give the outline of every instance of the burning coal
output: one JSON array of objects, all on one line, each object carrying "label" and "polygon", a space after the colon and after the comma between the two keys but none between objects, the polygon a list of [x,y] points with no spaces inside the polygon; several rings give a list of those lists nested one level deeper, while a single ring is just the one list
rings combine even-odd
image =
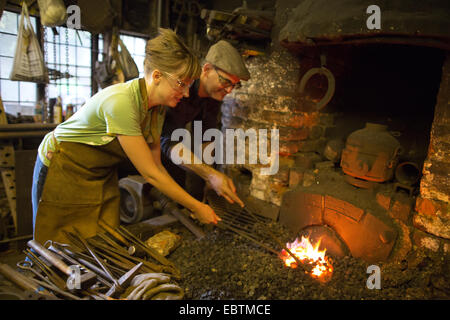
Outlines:
[{"label": "burning coal", "polygon": [[[320,240],[314,245],[310,242],[309,237],[302,236],[301,241],[297,238],[294,242],[285,244],[286,246],[292,254],[296,256],[301,263],[306,264],[310,264],[312,268],[311,272],[307,272],[313,277],[321,281],[328,281],[332,277],[333,267],[329,258],[325,254],[327,249],[319,250]],[[293,268],[297,268],[298,266],[296,261],[284,248],[281,252],[280,256],[283,260],[286,266]]]}]

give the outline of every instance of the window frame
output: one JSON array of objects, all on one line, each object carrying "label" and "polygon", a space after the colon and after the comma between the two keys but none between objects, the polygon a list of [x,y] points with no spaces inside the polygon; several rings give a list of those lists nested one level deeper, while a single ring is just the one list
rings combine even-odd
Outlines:
[{"label": "window frame", "polygon": [[[95,65],[96,61],[102,61],[99,58],[108,52],[104,50],[105,40],[102,34],[94,34],[86,30],[82,29],[78,31],[87,32],[90,36],[89,48],[90,56],[90,66],[82,66],[75,63],[69,63],[69,67],[82,68],[90,68],[90,76],[80,76],[86,78],[90,78],[90,86],[91,92],[89,97],[95,94],[98,90],[98,86],[95,77]],[[28,82],[34,84],[36,92],[36,101],[22,101],[20,91],[20,81],[13,81],[18,82],[18,101],[11,101],[2,99],[5,105],[15,104],[19,110],[22,107],[30,108],[33,112],[36,105],[45,98],[48,99],[54,97],[46,96],[50,85],[56,85],[51,81],[47,84],[40,84]],[[34,24],[35,32],[39,40],[47,69],[54,66],[53,61],[47,60],[48,54],[46,51],[46,42],[44,31],[46,27],[46,33],[52,33],[51,28],[41,25],[39,15],[33,14],[30,9],[30,17]],[[145,58],[145,46],[142,54],[135,53],[132,48],[127,47],[136,63],[140,73],[139,77],[143,76],[143,62]],[[122,36],[142,39],[146,43],[149,38],[149,35],[124,30],[120,30],[120,35],[123,41]],[[7,6],[4,10],[3,14],[7,13],[5,12],[16,14],[17,30],[18,28],[21,11],[21,7],[17,7]],[[62,68],[61,72],[65,72],[65,62],[59,64]],[[0,80],[5,80],[12,81],[7,78],[1,77],[0,73]],[[68,28],[65,24],[56,28]],[[142,63],[137,63],[135,57],[138,57]],[[59,45],[64,46],[64,41],[63,38]],[[3,34],[10,34],[6,31],[0,31]],[[75,47],[88,47],[86,46],[75,45]],[[65,89],[60,87],[57,92]],[[75,32],[76,42],[78,39]],[[10,33],[17,37],[17,34]],[[60,79],[64,83],[65,79]],[[63,105],[68,104],[63,101]],[[6,58],[14,58],[9,56]],[[0,89],[1,91],[1,82]]]}]

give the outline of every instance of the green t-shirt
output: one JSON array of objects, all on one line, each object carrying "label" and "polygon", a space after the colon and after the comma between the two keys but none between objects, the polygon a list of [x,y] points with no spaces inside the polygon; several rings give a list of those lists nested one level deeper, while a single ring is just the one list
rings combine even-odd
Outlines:
[{"label": "green t-shirt", "polygon": [[[73,115],[66,121],[57,126],[53,132],[57,142],[65,141],[82,143],[92,145],[104,145],[112,141],[116,135],[123,135],[136,136],[143,135],[147,142],[151,143],[160,136],[165,115],[165,109],[161,106],[147,109],[147,101],[143,101],[138,78],[125,83],[122,83],[110,86],[102,90],[93,96]],[[39,147],[38,152],[41,160],[46,166],[50,166],[50,160],[45,156],[47,152],[55,150],[55,141],[52,137],[52,132],[49,132],[44,138]],[[150,113],[147,118],[147,113]]]}]

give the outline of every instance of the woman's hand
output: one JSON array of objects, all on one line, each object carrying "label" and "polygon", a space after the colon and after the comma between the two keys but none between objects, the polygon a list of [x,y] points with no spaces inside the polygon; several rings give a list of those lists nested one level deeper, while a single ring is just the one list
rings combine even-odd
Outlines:
[{"label": "woman's hand", "polygon": [[217,224],[219,220],[221,222],[221,218],[217,216],[211,207],[201,202],[200,201],[198,205],[193,211],[193,216],[197,219],[202,223],[207,224],[211,224],[209,223]]}]

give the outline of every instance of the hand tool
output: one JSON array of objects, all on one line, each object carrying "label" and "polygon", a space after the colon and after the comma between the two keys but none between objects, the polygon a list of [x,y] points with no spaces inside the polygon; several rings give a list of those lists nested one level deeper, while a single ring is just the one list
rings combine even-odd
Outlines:
[{"label": "hand tool", "polygon": [[[74,253],[71,252],[61,244],[54,242],[47,248],[56,253],[67,260],[74,265],[80,265],[86,269],[87,271],[91,271],[106,278],[109,276],[106,273],[93,264],[81,258],[76,259]],[[109,287],[113,286],[108,281],[99,276],[97,279],[102,283]],[[64,249],[67,253],[63,252]]]},{"label": "hand tool", "polygon": [[17,263],[16,266],[20,269],[31,272],[36,276],[42,280],[46,282],[50,285],[54,285],[53,284],[51,281],[36,270],[33,267],[33,263],[29,261],[24,260]]},{"label": "hand tool", "polygon": [[128,287],[129,284],[136,274],[141,270],[138,270],[142,267],[143,263],[141,262],[133,267],[133,268],[123,275],[118,281],[118,285],[114,284],[112,288],[106,293],[106,296],[113,297],[117,294],[122,293],[126,287]]},{"label": "hand tool", "polygon": [[89,239],[92,245],[102,251],[100,254],[105,257],[109,260],[128,269],[132,268],[134,266],[134,262],[138,263],[143,261],[144,267],[149,272],[161,272],[171,267],[161,266],[163,265],[157,265],[151,262],[137,257],[131,256],[123,249],[119,250],[109,247],[106,245],[98,242],[93,239]]},{"label": "hand tool", "polygon": [[[35,240],[30,240],[27,244],[42,256],[54,266],[68,276],[72,276],[72,268],[67,265],[59,256],[44,247]],[[87,272],[80,275],[79,281],[80,285],[80,288],[74,288],[74,290],[81,289],[86,289],[93,285],[97,280],[97,275],[92,272]]]},{"label": "hand tool", "polygon": [[50,281],[60,289],[64,290],[66,286],[66,281],[64,280],[52,269],[34,253],[29,249],[27,249],[23,251],[32,262],[41,269],[41,270],[47,277]]},{"label": "hand tool", "polygon": [[[39,282],[40,285],[49,289],[56,293],[68,298],[75,300],[84,300],[77,296],[65,291],[67,283],[54,271],[50,268],[31,251],[32,250],[27,249],[26,251],[24,250],[25,253],[31,261],[41,269],[47,276],[51,283],[46,285],[47,284]],[[85,295],[92,296],[88,290],[79,291]],[[97,297],[93,297],[94,299]]]},{"label": "hand tool", "polygon": [[65,297],[75,300],[83,300],[83,299],[70,293],[63,290],[62,290],[54,285],[50,285],[49,283],[43,281],[37,280],[35,280],[38,285],[39,283],[39,285],[55,292]]},{"label": "hand tool", "polygon": [[76,227],[73,227],[73,228],[78,239],[83,245],[104,271],[108,277],[113,283],[113,286],[119,286],[118,282],[105,265],[105,263],[96,255],[94,251],[89,245],[85,239],[83,238],[81,234]]},{"label": "hand tool", "polygon": [[[104,225],[100,225],[110,234],[117,240],[125,244],[126,244],[128,254],[141,257],[145,256],[145,251],[141,250],[134,245],[131,244],[122,236],[115,230],[108,226],[109,225],[104,224]],[[117,249],[122,250],[123,248],[109,237],[107,234],[103,234],[99,233],[98,236],[113,247]]]},{"label": "hand tool", "polygon": [[15,284],[20,288],[25,290],[29,290],[34,292],[38,292],[39,290],[39,286],[36,282],[15,270],[8,265],[6,264],[0,263],[0,273],[2,274],[9,280]]},{"label": "hand tool", "polygon": [[148,246],[140,239],[130,232],[124,227],[120,225],[117,231],[134,243],[148,254],[148,255],[156,260],[162,264],[166,266],[170,266],[172,267],[179,272],[173,263],[163,256],[158,252],[154,249]]},{"label": "hand tool", "polygon": [[[274,234],[264,221],[262,221],[252,212],[256,212],[252,203],[247,203],[244,208],[236,208],[236,204],[230,204],[226,203],[218,196],[214,193],[210,192],[207,197],[209,203],[214,210],[223,220],[219,222],[218,226],[220,226],[230,230],[256,243],[269,251],[278,255],[279,252],[266,245],[262,242],[257,240],[256,237],[250,235],[247,231],[247,227],[242,227],[242,229],[233,226],[229,217],[233,215],[235,219],[239,219],[246,222],[245,224],[252,225],[251,230],[257,225],[262,226],[267,234],[296,261],[298,267],[303,268],[306,272],[310,272],[311,266],[303,264],[296,255],[293,254],[286,245],[281,242]],[[232,212],[232,215],[228,214],[228,210]]]},{"label": "hand tool", "polygon": [[[63,232],[68,239],[73,243],[79,243],[79,245],[73,246],[71,246],[72,251],[74,255],[75,254],[77,258],[82,258],[92,263],[95,263],[96,261],[93,257],[82,252],[83,248],[84,248],[82,244],[78,239],[77,237],[76,237],[71,233],[63,231]],[[119,264],[118,265],[120,268],[114,266],[110,264],[106,263],[106,260],[103,260],[110,270],[114,270],[117,273],[123,274],[124,273],[131,267],[124,267]],[[106,259],[110,261],[109,257],[106,257],[97,251],[99,249],[94,246],[95,251]],[[87,240],[91,245],[92,246],[94,245],[90,242],[94,240],[93,238]]]}]

